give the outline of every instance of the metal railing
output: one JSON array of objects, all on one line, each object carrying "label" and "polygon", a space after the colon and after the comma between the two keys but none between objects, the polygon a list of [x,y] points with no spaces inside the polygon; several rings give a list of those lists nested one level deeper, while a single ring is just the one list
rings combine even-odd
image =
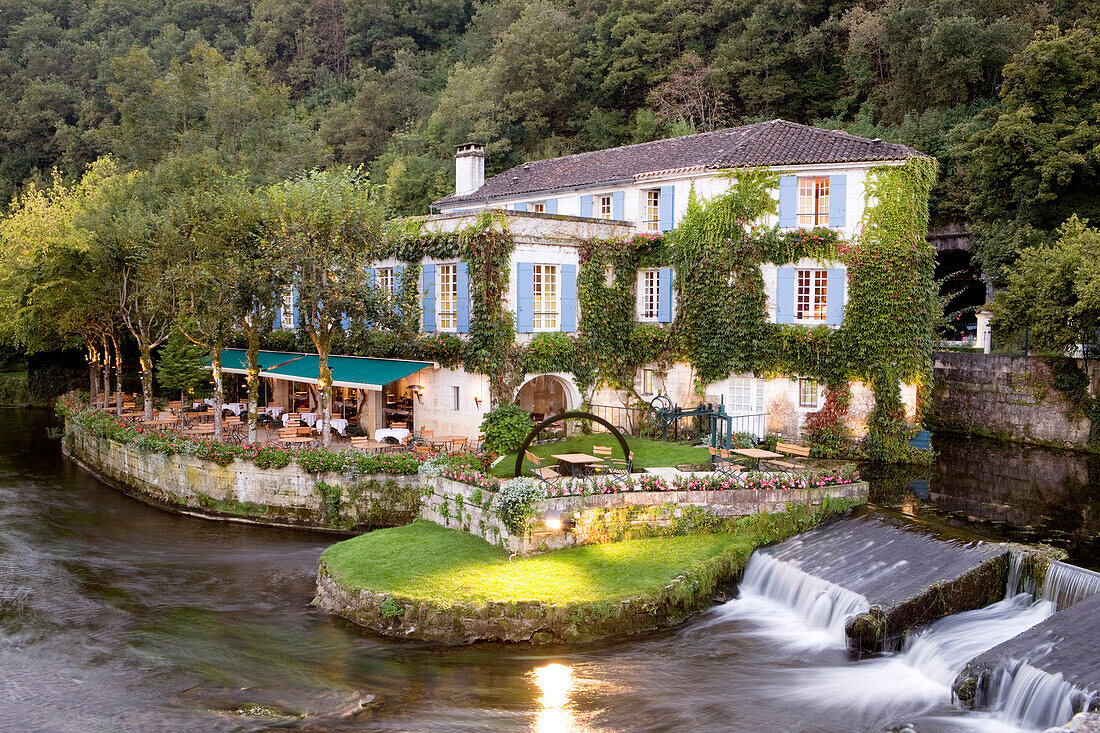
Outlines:
[{"label": "metal railing", "polygon": [[[651,421],[648,408],[593,404],[590,411],[594,414],[610,422],[626,435],[640,437],[661,438],[661,429]],[[710,432],[709,418],[688,416],[676,419],[668,426],[668,438],[674,441],[685,441],[705,438]],[[730,416],[732,433],[749,433],[762,440],[767,431],[767,412]],[[597,424],[593,424],[593,429],[599,431],[604,429]]]}]

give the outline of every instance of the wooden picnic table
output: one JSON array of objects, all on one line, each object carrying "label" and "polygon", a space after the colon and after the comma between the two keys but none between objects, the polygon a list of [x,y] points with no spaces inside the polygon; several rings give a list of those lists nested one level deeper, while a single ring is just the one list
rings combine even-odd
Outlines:
[{"label": "wooden picnic table", "polygon": [[582,453],[568,453],[566,454],[553,454],[552,457],[557,458],[559,462],[559,474],[565,475],[582,477],[586,475],[588,466],[592,464],[603,463],[604,459],[596,456]]},{"label": "wooden picnic table", "polygon": [[760,461],[764,459],[771,459],[782,458],[783,454],[767,450],[754,448],[747,448],[745,449],[735,449],[730,452],[753,459],[751,470],[758,470]]}]

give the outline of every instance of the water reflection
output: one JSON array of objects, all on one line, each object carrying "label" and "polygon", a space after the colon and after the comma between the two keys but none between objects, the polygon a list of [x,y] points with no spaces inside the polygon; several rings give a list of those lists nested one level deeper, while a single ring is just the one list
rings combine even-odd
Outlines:
[{"label": "water reflection", "polygon": [[552,663],[536,669],[532,674],[533,680],[540,691],[539,708],[535,729],[541,733],[552,733],[575,730],[573,716],[567,708],[574,685],[573,671],[570,667],[559,663]]},{"label": "water reflection", "polygon": [[1078,453],[1062,452],[985,440],[942,435],[932,441],[938,455],[932,468],[900,467],[867,467],[862,471],[871,483],[871,501],[911,516],[932,518],[963,530],[977,531],[992,538],[1024,542],[1044,542],[1066,550],[1072,563],[1100,570],[1100,458]]}]

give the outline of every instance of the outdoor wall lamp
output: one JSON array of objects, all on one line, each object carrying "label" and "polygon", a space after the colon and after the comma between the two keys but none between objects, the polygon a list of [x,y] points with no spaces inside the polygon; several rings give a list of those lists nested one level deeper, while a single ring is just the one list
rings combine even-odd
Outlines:
[{"label": "outdoor wall lamp", "polygon": [[406,391],[413,395],[415,395],[418,401],[418,402],[422,404],[422,391],[423,387],[417,384],[413,384],[406,387]]},{"label": "outdoor wall lamp", "polygon": [[475,395],[473,398],[476,408],[480,409],[481,405],[481,399],[479,395]]},{"label": "outdoor wall lamp", "polygon": [[546,511],[543,518],[545,527],[550,531],[555,532],[564,530],[569,531],[573,529],[575,523],[572,517],[564,512],[560,509],[551,508]]}]

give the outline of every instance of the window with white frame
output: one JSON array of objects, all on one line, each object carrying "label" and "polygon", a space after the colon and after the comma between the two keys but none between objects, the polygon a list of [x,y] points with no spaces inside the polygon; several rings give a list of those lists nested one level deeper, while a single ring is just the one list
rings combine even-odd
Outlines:
[{"label": "window with white frame", "polygon": [[558,286],[558,265],[542,264],[533,265],[534,279],[533,295],[534,299],[533,326],[535,331],[544,331],[557,330],[559,321]]},{"label": "window with white frame", "polygon": [[452,386],[452,394],[453,410],[458,411],[460,410],[460,386]]},{"label": "window with white frame", "polygon": [[437,302],[437,327],[441,330],[455,330],[457,326],[457,264],[446,264],[437,266],[438,297]]},{"label": "window with white frame", "polygon": [[797,221],[799,226],[827,226],[829,222],[829,206],[830,190],[828,177],[807,177],[798,179],[798,210]]},{"label": "window with white frame", "polygon": [[383,294],[392,295],[394,291],[394,272],[393,268],[379,268],[376,273],[377,286]]},{"label": "window with white frame", "polygon": [[818,406],[818,395],[819,391],[817,381],[813,379],[801,378],[799,381],[799,406],[805,408],[812,408],[816,409]]},{"label": "window with white frame", "polygon": [[656,371],[651,369],[643,369],[642,374],[642,395],[652,395],[656,393]]},{"label": "window with white frame", "polygon": [[821,269],[798,269],[797,274],[797,283],[795,316],[797,321],[805,321],[824,322],[826,318],[827,296],[827,270]]},{"label": "window with white frame", "polygon": [[756,399],[757,395],[756,380],[751,378],[729,378],[728,407],[730,414],[752,414],[756,409]]},{"label": "window with white frame", "polygon": [[613,212],[612,195],[604,195],[596,197],[597,211],[597,217],[602,219],[609,220],[613,218]]},{"label": "window with white frame", "polygon": [[648,231],[658,231],[660,220],[660,189],[651,189],[644,192],[646,193],[645,206],[644,229]]},{"label": "window with white frame", "polygon": [[546,207],[545,201],[539,201],[528,204],[528,211],[536,213],[545,213]]},{"label": "window with white frame", "polygon": [[282,300],[281,321],[282,328],[291,329],[295,328],[294,319],[294,296],[293,289],[289,289],[284,292]]},{"label": "window with white frame", "polygon": [[641,319],[647,321],[657,321],[659,314],[659,308],[661,295],[660,288],[659,269],[647,269],[642,272],[642,302]]}]

